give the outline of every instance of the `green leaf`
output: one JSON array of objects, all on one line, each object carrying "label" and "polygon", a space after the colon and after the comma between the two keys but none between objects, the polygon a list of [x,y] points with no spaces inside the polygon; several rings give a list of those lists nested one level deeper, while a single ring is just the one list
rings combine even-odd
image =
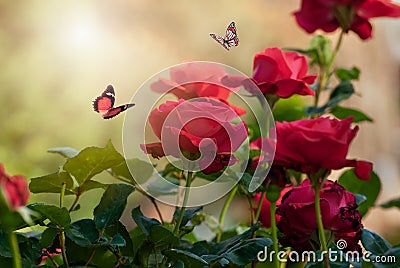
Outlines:
[{"label": "green leaf", "polygon": [[308,50],[310,54],[312,59],[312,63],[315,63],[322,66],[328,66],[328,65],[332,58],[332,52],[331,43],[330,39],[326,36],[322,35],[317,35],[312,38]]},{"label": "green leaf", "polygon": [[[202,206],[194,209],[186,209],[184,212],[183,218],[182,220],[181,227],[184,227],[191,219],[194,216],[200,211],[204,208]],[[181,209],[177,208],[174,213],[173,218],[176,223],[178,219],[180,214]]]},{"label": "green leaf", "polygon": [[119,165],[112,168],[113,173],[114,173],[119,176],[121,176],[130,180],[134,180],[135,178],[139,179],[140,177],[140,181],[145,181],[150,178],[153,173],[154,169],[153,165],[145,161],[135,158],[133,159],[129,159],[125,161]]},{"label": "green leaf", "polygon": [[[83,186],[79,188],[80,193],[81,193],[94,189],[104,189],[108,187],[108,185],[106,184],[101,183],[97,181],[91,180],[90,180],[81,185]],[[74,190],[77,191],[78,189]]]},{"label": "green leaf", "polygon": [[190,252],[178,249],[173,249],[165,251],[165,255],[169,257],[171,260],[184,262],[185,266],[185,267],[196,268],[203,268],[204,266],[208,266],[208,264],[210,264],[200,257]]},{"label": "green leaf", "polygon": [[343,186],[346,190],[355,194],[360,194],[366,196],[367,200],[360,204],[358,208],[359,212],[363,215],[365,215],[370,207],[374,206],[376,200],[380,192],[381,187],[381,183],[379,178],[375,172],[371,172],[371,176],[369,181],[360,180],[354,173],[354,169],[351,169],[344,172],[338,180],[339,184]]},{"label": "green leaf", "polygon": [[357,67],[354,67],[350,69],[338,68],[335,72],[337,77],[341,80],[357,80],[359,79],[360,71]]},{"label": "green leaf", "polygon": [[285,121],[295,121],[301,119],[305,117],[303,99],[299,96],[294,96],[287,99],[280,99],[276,104],[273,111],[273,115],[275,120],[280,122]]},{"label": "green leaf", "polygon": [[170,244],[174,245],[179,244],[179,238],[174,235],[169,229],[164,226],[160,225],[155,225],[151,227],[149,239],[152,242],[158,247],[161,247]]},{"label": "green leaf", "polygon": [[[132,240],[125,226],[119,221],[118,223],[113,226],[106,229],[105,234],[106,235],[110,237],[115,237],[117,233],[118,234],[122,236],[122,237],[125,241],[125,245],[119,247],[119,252],[124,256],[130,257],[134,257],[134,249]],[[135,244],[139,241],[135,240]]]},{"label": "green leaf", "polygon": [[210,253],[217,255],[219,255],[225,252],[231,248],[236,245],[242,240],[249,237],[250,236],[260,227],[259,223],[257,224],[252,226],[246,231],[239,235],[233,237],[220,243],[212,245],[211,250],[210,248]]},{"label": "green leaf", "polygon": [[7,233],[4,230],[0,229],[0,256],[10,258],[13,256],[10,245],[9,246],[9,241]]},{"label": "green leaf", "polygon": [[362,229],[361,241],[365,249],[369,251],[375,255],[384,255],[386,251],[387,251],[393,247],[387,241],[377,234],[373,232],[366,229]]},{"label": "green leaf", "polygon": [[354,123],[365,121],[372,122],[373,120],[362,112],[357,110],[343,107],[339,106],[336,106],[329,112],[339,119],[343,119],[348,117],[351,116],[354,118]]},{"label": "green leaf", "polygon": [[177,194],[179,185],[179,180],[175,178],[167,177],[163,177],[166,179],[156,179],[148,183],[146,191],[152,196],[173,195]]},{"label": "green leaf", "polygon": [[128,196],[134,191],[134,187],[130,185],[126,184],[110,184],[104,193],[98,206],[94,210],[94,221],[98,229],[104,229],[113,225],[118,221],[122,214],[126,206]]},{"label": "green leaf", "polygon": [[330,108],[337,106],[340,102],[349,98],[353,95],[355,91],[353,86],[350,81],[346,80],[344,80],[340,82],[340,83],[332,92],[330,95],[329,101],[324,105],[319,107],[313,107],[313,106],[305,108],[305,112],[308,116],[316,114],[321,114],[323,113]]},{"label": "green leaf", "polygon": [[48,149],[48,152],[51,153],[55,153],[59,154],[64,157],[67,158],[72,158],[79,154],[79,151],[73,148],[69,147],[57,147],[59,148],[54,148]]},{"label": "green leaf", "polygon": [[90,219],[83,219],[81,220],[73,223],[66,228],[65,232],[67,237],[77,244],[78,245],[82,247],[85,247],[94,245],[99,238],[99,232],[97,229],[94,221]]},{"label": "green leaf", "polygon": [[89,249],[86,247],[82,247],[78,245],[71,240],[67,236],[65,240],[66,245],[66,249],[67,256],[69,263],[85,264],[91,257],[88,267],[95,267],[104,268],[115,267],[117,261],[115,256],[106,246],[100,247],[96,247],[96,249]]},{"label": "green leaf", "polygon": [[257,258],[257,254],[261,251],[266,247],[272,245],[272,241],[268,238],[255,238],[246,240],[228,249],[225,253],[220,256],[228,260],[233,264],[241,266],[245,265],[249,263]]},{"label": "green leaf", "polygon": [[140,206],[139,206],[135,208],[134,208],[131,213],[133,219],[138,226],[146,236],[147,238],[150,234],[151,230],[151,228],[156,225],[161,225],[161,223],[157,220],[153,218],[148,218],[144,216],[140,210]]},{"label": "green leaf", "polygon": [[330,95],[329,101],[327,104],[328,107],[332,107],[337,105],[340,102],[344,100],[349,98],[355,91],[353,86],[350,81],[344,80],[345,81],[341,81],[339,85],[334,89]]},{"label": "green leaf", "polygon": [[60,193],[63,184],[65,183],[66,187],[65,194],[70,195],[74,194],[73,186],[74,182],[70,175],[66,172],[57,172],[51,174],[35,178],[32,178],[30,183],[29,188],[32,193]]},{"label": "green leaf", "polygon": [[384,208],[388,208],[395,207],[400,208],[400,198],[396,198],[396,199],[391,200],[380,205],[380,206]]},{"label": "green leaf", "polygon": [[33,210],[38,212],[47,218],[53,223],[60,227],[64,227],[70,224],[71,223],[71,219],[68,210],[64,207],[60,208],[56,206],[52,205],[48,205],[42,204],[37,203],[30,207]]},{"label": "green leaf", "polygon": [[121,163],[125,161],[121,154],[117,152],[111,142],[110,140],[107,145],[103,148],[93,147],[89,147],[84,149],[76,156],[72,158],[69,158],[63,166],[64,170],[72,174],[79,184],[80,185],[89,180],[94,176],[107,169],[116,166],[121,165]]},{"label": "green leaf", "polygon": [[56,236],[58,235],[59,231],[58,229],[52,228],[51,227],[44,230],[41,236],[40,243],[44,249],[45,248],[46,248],[53,244],[53,242]]}]

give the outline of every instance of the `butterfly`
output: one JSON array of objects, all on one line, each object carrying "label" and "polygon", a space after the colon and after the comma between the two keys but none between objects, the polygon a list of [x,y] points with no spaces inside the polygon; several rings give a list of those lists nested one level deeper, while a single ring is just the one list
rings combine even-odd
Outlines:
[{"label": "butterfly", "polygon": [[229,48],[233,46],[238,46],[239,44],[239,39],[237,35],[236,29],[235,22],[231,22],[228,27],[224,38],[218,35],[214,34],[210,34],[211,37],[219,43],[227,50],[229,51]]},{"label": "butterfly", "polygon": [[131,107],[132,107],[136,104],[127,104],[119,106],[114,108],[115,94],[115,93],[114,89],[112,85],[108,85],[104,92],[98,97],[93,101],[93,107],[96,112],[101,113],[104,119],[109,119],[114,117]]}]

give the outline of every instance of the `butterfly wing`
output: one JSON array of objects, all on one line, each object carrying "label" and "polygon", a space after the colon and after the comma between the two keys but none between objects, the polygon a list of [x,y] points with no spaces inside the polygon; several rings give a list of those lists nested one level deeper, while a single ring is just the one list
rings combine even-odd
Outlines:
[{"label": "butterfly wing", "polygon": [[114,89],[112,85],[109,85],[103,93],[93,101],[93,107],[96,112],[104,114],[105,113],[109,110],[113,108],[115,100],[115,93]]},{"label": "butterfly wing", "polygon": [[229,46],[227,44],[225,39],[218,35],[214,34],[210,34],[210,36],[220,44],[227,50],[229,50]]},{"label": "butterfly wing", "polygon": [[232,46],[238,46],[239,42],[239,38],[238,38],[236,29],[235,22],[231,22],[228,27],[226,31],[225,40],[229,47]]},{"label": "butterfly wing", "polygon": [[124,105],[123,105],[113,108],[109,110],[104,114],[103,113],[103,118],[106,119],[110,119],[116,116],[122,112],[128,109],[129,108],[134,106],[136,104],[126,104]]}]

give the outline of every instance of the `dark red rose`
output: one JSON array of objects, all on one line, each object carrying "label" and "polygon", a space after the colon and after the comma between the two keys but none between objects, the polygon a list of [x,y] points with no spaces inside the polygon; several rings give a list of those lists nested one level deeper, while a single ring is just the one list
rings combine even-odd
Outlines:
[{"label": "dark red rose", "polygon": [[188,100],[196,98],[211,98],[219,100],[232,107],[239,115],[243,115],[246,111],[229,103],[227,100],[231,93],[235,92],[240,88],[236,87],[226,87],[221,85],[221,78],[227,74],[224,68],[218,65],[204,62],[187,62],[185,64],[170,68],[170,79],[160,78],[150,86],[152,90],[159,93],[165,93],[170,92],[179,98],[177,99],[183,99]]},{"label": "dark red rose", "polygon": [[321,168],[330,170],[333,169],[340,169],[346,167],[354,167],[356,175],[363,180],[369,180],[372,169],[372,163],[364,161],[360,161],[346,158],[349,148],[351,142],[359,130],[358,125],[351,129],[351,124],[354,118],[350,117],[343,120],[333,119],[325,117],[320,117],[313,119],[306,119],[290,122],[276,122],[276,127],[277,143],[274,161],[274,164],[306,173],[316,173]]},{"label": "dark red rose", "polygon": [[171,155],[177,158],[181,157],[181,152],[185,157],[190,156],[191,160],[195,160],[202,155],[199,163],[202,171],[207,174],[213,173],[221,170],[225,167],[233,164],[236,160],[231,152],[235,152],[247,137],[247,127],[243,121],[236,124],[230,122],[239,117],[233,109],[221,102],[213,99],[202,99],[204,100],[190,101],[181,100],[178,102],[172,101],[168,101],[152,111],[149,117],[149,122],[155,135],[159,138],[161,142],[141,145],[142,150],[156,158],[167,155]]},{"label": "dark red rose", "polygon": [[[270,204],[269,200],[265,198],[262,205],[260,214],[259,219],[263,227],[268,228],[272,227],[271,226]],[[284,188],[283,188],[281,192],[280,193],[280,197],[276,202],[277,207],[281,204],[282,198],[288,191],[292,189],[293,186],[288,186]],[[257,204],[260,202],[261,194],[262,193],[257,193],[254,197],[255,203]],[[276,214],[276,221],[279,222],[280,216]]]},{"label": "dark red rose", "polygon": [[332,32],[340,27],[347,32],[350,30],[355,32],[362,39],[366,39],[371,38],[372,26],[368,20],[375,17],[400,17],[400,6],[395,4],[388,0],[303,0],[301,6],[300,10],[294,13],[298,24],[309,33],[313,32],[320,29],[326,32]]},{"label": "dark red rose", "polygon": [[[253,71],[253,76],[251,80],[255,83],[264,95],[271,94],[277,95],[281,98],[288,98],[296,94],[301,95],[313,95],[316,93],[307,86],[313,83],[317,75],[307,75],[308,69],[308,65],[305,57],[295,52],[284,52],[280,49],[276,47],[272,48],[266,48],[264,52],[257,53],[254,58]],[[222,81],[225,84],[232,87],[242,85],[251,93],[256,94],[249,85],[251,82],[249,78],[241,76],[225,76]]]},{"label": "dark red rose", "polygon": [[27,183],[26,178],[20,175],[8,176],[10,175],[6,174],[4,168],[2,164],[0,164],[0,188],[11,210],[16,210],[20,207],[26,205],[30,192]]},{"label": "dark red rose", "polygon": [[[316,219],[314,197],[314,191],[311,187],[310,179],[307,179],[297,187],[295,187],[285,194],[276,212],[280,217],[278,224],[278,228],[285,235],[280,240],[283,246],[291,246],[293,250],[302,251],[314,250],[319,249],[320,242],[316,240],[318,236],[318,228]],[[344,187],[333,181],[327,180],[321,188],[320,193],[321,214],[324,228],[327,231],[331,231],[332,235],[327,237],[333,237],[336,242],[343,238],[347,243],[347,247],[344,251],[353,251],[361,249],[358,243],[361,236],[361,229],[363,226],[361,223],[361,215],[357,210],[357,206],[355,197],[351,192],[347,192]]]}]

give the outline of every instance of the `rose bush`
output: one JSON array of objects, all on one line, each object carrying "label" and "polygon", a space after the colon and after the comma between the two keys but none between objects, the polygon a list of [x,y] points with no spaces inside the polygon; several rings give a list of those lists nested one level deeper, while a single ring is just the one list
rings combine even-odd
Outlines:
[{"label": "rose bush", "polygon": [[313,119],[306,119],[290,122],[276,122],[277,143],[274,161],[274,164],[279,165],[305,173],[317,173],[321,168],[329,170],[334,169],[340,169],[346,167],[355,167],[355,172],[358,177],[363,180],[369,180],[370,174],[372,170],[372,163],[346,158],[350,144],[359,130],[359,126],[351,127],[354,118],[349,117],[343,120],[333,119],[326,117],[321,117]]},{"label": "rose bush", "polygon": [[372,26],[369,21],[369,19],[377,17],[400,17],[400,6],[388,0],[307,0],[303,0],[301,4],[300,10],[294,13],[298,24],[309,33],[313,32],[320,29],[326,32],[332,32],[341,27],[346,32],[353,31],[362,39],[369,39],[372,35]]},{"label": "rose bush", "polygon": [[[308,69],[308,65],[305,57],[295,52],[285,52],[276,47],[272,48],[267,48],[262,52],[256,54],[254,58],[252,79],[264,95],[272,94],[282,98],[288,98],[296,94],[301,95],[315,95],[314,91],[307,86],[313,83],[317,75],[307,75]],[[230,76],[228,75],[222,80],[224,84],[234,87],[242,85],[253,94],[252,87],[248,86],[249,80],[247,77],[239,76]]]},{"label": "rose bush", "polygon": [[237,124],[230,123],[233,119],[237,118],[237,114],[228,106],[218,101],[211,99],[203,99],[203,101],[189,101],[181,100],[177,102],[172,101],[168,101],[152,111],[149,117],[149,122],[155,135],[159,138],[161,142],[142,145],[142,150],[157,158],[169,155],[180,158],[181,151],[186,156],[191,155],[191,160],[195,160],[203,154],[200,163],[200,167],[203,172],[207,174],[213,173],[219,171],[224,167],[234,163],[234,158],[231,152],[235,152],[247,137],[247,127],[243,121]]},{"label": "rose bush", "polygon": [[[293,188],[284,195],[276,213],[280,216],[278,224],[278,228],[285,235],[280,240],[283,246],[290,246],[295,250],[301,251],[310,250],[315,250],[319,248],[320,242],[316,240],[318,227],[316,219],[314,197],[314,192],[311,186],[311,182],[307,179],[298,186]],[[361,215],[357,210],[357,203],[354,195],[336,182],[327,180],[321,188],[320,193],[321,212],[324,229],[328,230],[332,233],[331,237],[336,241],[343,238],[347,243],[346,251],[360,250],[358,243],[361,236],[361,229],[363,226],[361,223]]]}]

